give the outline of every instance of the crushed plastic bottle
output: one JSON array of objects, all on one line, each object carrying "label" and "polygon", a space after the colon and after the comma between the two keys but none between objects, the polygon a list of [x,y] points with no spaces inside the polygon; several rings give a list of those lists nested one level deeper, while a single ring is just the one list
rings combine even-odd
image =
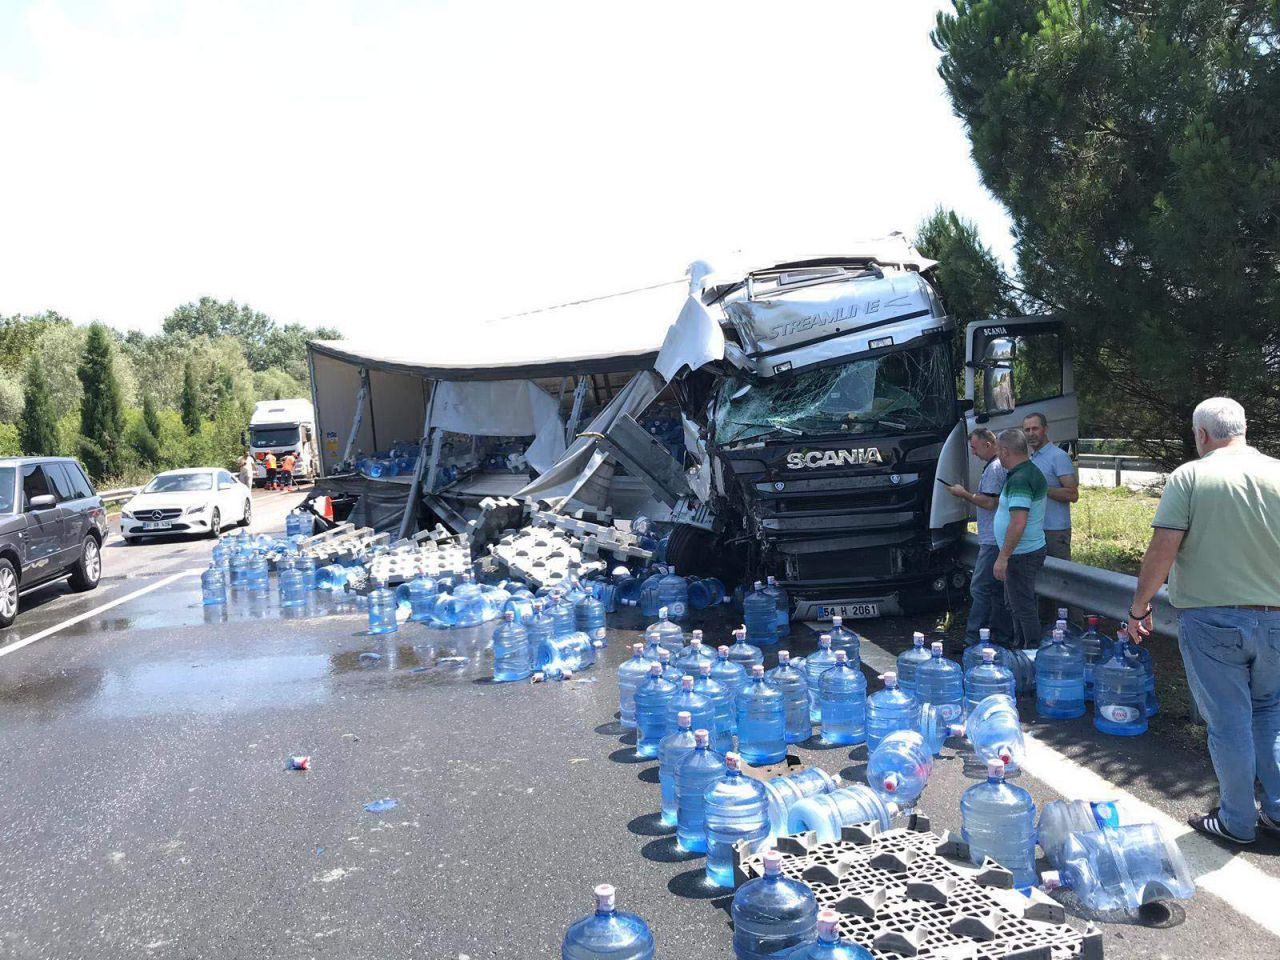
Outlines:
[{"label": "crushed plastic bottle", "polygon": [[772,598],[775,608],[776,636],[780,641],[790,635],[790,604],[789,597],[785,589],[780,586],[774,576],[768,576],[765,587],[764,592]]},{"label": "crushed plastic bottle", "polygon": [[833,652],[844,650],[847,654],[851,667],[856,670],[860,668],[860,658],[861,636],[857,632],[844,627],[842,615],[832,615],[832,626],[828,632],[831,638],[831,648]]},{"label": "crushed plastic bottle", "polygon": [[709,787],[725,773],[726,765],[721,757],[709,749],[709,731],[700,727],[694,731],[696,743],[693,752],[682,760],[676,768],[677,816],[677,843],[681,849],[691,852],[707,852],[707,843],[705,812],[705,796]]},{"label": "crushed plastic bottle", "polygon": [[991,647],[982,648],[982,661],[965,673],[965,715],[970,714],[977,704],[989,696],[1002,694],[1016,699],[1016,685],[1014,677],[1008,669],[996,662],[996,650]]},{"label": "crushed plastic bottle", "polygon": [[743,613],[746,638],[754,644],[761,645],[771,645],[778,642],[777,623],[777,606],[773,596],[765,592],[763,583],[756,580],[753,591],[743,599]]},{"label": "crushed plastic bottle", "polygon": [[851,941],[842,939],[839,935],[840,914],[832,909],[819,910],[817,921],[817,940],[813,943],[801,944],[778,956],[778,960],[873,960],[872,954],[865,948]]},{"label": "crushed plastic bottle", "polygon": [[920,632],[913,632],[913,646],[899,655],[896,661],[898,685],[905,693],[916,697],[916,674],[919,666],[930,661],[932,656],[930,651],[924,648],[924,635]]},{"label": "crushed plastic bottle", "polygon": [[805,671],[808,681],[810,712],[810,723],[815,726],[819,725],[821,720],[818,702],[818,688],[823,673],[835,665],[836,659],[830,635],[825,633],[820,635],[818,649],[803,661]]},{"label": "crushed plastic bottle", "polygon": [[1088,615],[1087,620],[1087,628],[1079,637],[1079,645],[1083,654],[1085,666],[1085,699],[1091,703],[1094,699],[1095,673],[1096,666],[1110,657],[1112,650],[1112,643],[1109,637],[1098,629],[1099,619],[1098,615]]},{"label": "crushed plastic bottle", "polygon": [[781,650],[778,653],[778,666],[767,673],[768,682],[783,694],[785,709],[785,737],[787,743],[799,743],[809,739],[813,735],[809,715],[808,683],[805,673],[791,666],[789,651]]},{"label": "crushed plastic bottle", "polygon": [[653,661],[644,656],[644,645],[636,642],[633,646],[633,656],[622,663],[618,669],[619,707],[620,721],[623,729],[632,729],[636,728],[635,709],[635,691],[648,677]]},{"label": "crushed plastic bottle", "polygon": [[692,722],[695,729],[704,728],[712,732],[715,728],[715,707],[711,700],[694,690],[695,678],[689,675],[683,675],[680,680],[680,685],[667,707],[667,731],[676,729],[676,718],[680,712],[689,712],[692,716]]},{"label": "crushed plastic bottle", "polygon": [[758,647],[746,641],[747,631],[744,625],[734,631],[735,642],[728,649],[728,658],[742,667],[745,673],[749,675],[753,665],[763,664],[763,652]]},{"label": "crushed plastic bottle", "polygon": [[963,724],[952,725],[949,732],[955,736],[966,736],[977,757],[985,763],[994,759],[1001,760],[1008,772],[1017,769],[1025,759],[1026,747],[1015,700],[1005,694],[995,694],[980,701],[970,713]]},{"label": "crushed plastic bottle", "polygon": [[819,843],[835,842],[841,838],[843,827],[874,821],[884,830],[889,829],[892,818],[900,809],[896,801],[888,801],[881,795],[863,784],[853,783],[829,793],[816,794],[799,801],[791,807],[788,818],[787,834],[814,832]]},{"label": "crushed plastic bottle", "polygon": [[1154,900],[1189,899],[1195,894],[1195,884],[1181,851],[1154,823],[1141,823],[1090,832],[1069,834],[1063,846],[1059,871],[1044,873],[1045,889],[1061,887],[1073,890],[1087,908],[1095,911],[1134,910]]},{"label": "crushed plastic bottle", "polygon": [[964,701],[963,675],[960,665],[943,656],[943,646],[941,642],[933,642],[931,650],[931,657],[928,662],[920,664],[916,673],[914,694],[920,702],[931,704],[945,723],[957,722],[963,714]]},{"label": "crushed plastic bottle", "polygon": [[732,900],[733,946],[736,960],[763,960],[774,958],[799,945],[811,943],[816,940],[817,901],[811,889],[804,883],[785,877],[781,869],[781,856],[775,849],[764,853],[764,875],[746,882],[737,891]]},{"label": "crushed plastic bottle", "polygon": [[574,631],[563,637],[554,636],[541,642],[534,655],[534,669],[540,672],[546,677],[562,677],[576,673],[593,665],[596,658],[596,648],[583,633]]},{"label": "crushed plastic bottle", "polygon": [[387,588],[384,582],[379,582],[370,592],[368,598],[368,634],[379,635],[398,631],[397,612],[397,605],[394,592]]},{"label": "crushed plastic bottle", "polygon": [[1041,808],[1037,826],[1038,842],[1050,864],[1057,868],[1062,867],[1062,857],[1067,838],[1071,833],[1086,833],[1120,827],[1126,818],[1116,800],[1090,801],[1076,799],[1050,801]]},{"label": "crushed plastic bottle", "polygon": [[678,804],[676,780],[676,770],[680,763],[695,750],[697,741],[693,731],[691,714],[685,710],[678,713],[675,730],[662,738],[658,747],[659,775],[661,794],[661,823],[670,826],[676,826]]},{"label": "crushed plastic bottle", "polygon": [[737,723],[739,754],[751,765],[765,765],[782,761],[786,757],[785,720],[785,703],[783,693],[766,682],[763,665],[755,664],[752,669],[752,678],[737,700]]},{"label": "crushed plastic bottle", "polygon": [[214,560],[201,576],[202,604],[206,606],[221,605],[227,604],[227,584],[225,572]]},{"label": "crushed plastic bottle", "polygon": [[969,787],[961,797],[962,838],[970,845],[970,861],[979,865],[988,856],[1012,873],[1015,887],[1025,889],[1035,885],[1039,879],[1035,869],[1035,803],[1026,789],[1005,782],[1005,768],[1001,760],[989,760],[987,781]]},{"label": "crushed plastic bottle", "polygon": [[660,742],[667,732],[667,706],[676,693],[676,686],[663,677],[660,664],[651,663],[649,675],[645,682],[636,688],[634,699],[637,730],[636,756],[640,758],[656,758]]},{"label": "crushed plastic bottle", "polygon": [[864,742],[866,738],[866,681],[861,671],[850,666],[847,650],[841,649],[836,654],[836,666],[824,671],[818,683],[822,742],[834,745],[850,745]]},{"label": "crushed plastic bottle", "polygon": [[896,673],[891,671],[883,675],[884,688],[868,698],[866,708],[866,740],[868,753],[872,752],[886,736],[899,730],[919,730],[921,706],[914,697],[899,688]]},{"label": "crushed plastic bottle", "polygon": [[1147,732],[1146,705],[1146,677],[1141,661],[1135,653],[1126,633],[1122,630],[1118,633],[1111,657],[1095,667],[1095,698],[1094,725],[1099,731],[1118,736],[1135,736]]},{"label": "crushed plastic bottle", "polygon": [[712,702],[714,717],[714,727],[712,731],[712,748],[723,755],[732,749],[736,707],[733,693],[729,688],[715,680],[712,675],[713,665],[707,661],[702,661],[699,667],[699,673],[694,682],[694,691]]},{"label": "crushed plastic bottle", "polygon": [[740,756],[731,752],[725,755],[725,774],[708,787],[704,795],[704,810],[707,845],[706,875],[712,883],[722,887],[732,888],[734,884],[735,845],[744,841],[748,846],[748,852],[755,853],[770,836],[766,791],[761,783],[742,774]]},{"label": "crushed plastic bottle", "polygon": [[771,836],[775,838],[787,834],[790,809],[805,798],[835,791],[842,786],[839,776],[833,776],[816,767],[805,769],[794,774],[775,777],[763,784],[768,802],[768,817]]},{"label": "crushed plastic bottle", "polygon": [[596,905],[594,914],[572,924],[566,932],[561,949],[561,960],[654,960],[656,953],[653,937],[645,921],[637,915],[617,910],[615,888],[608,884],[602,884],[593,889]]},{"label": "crushed plastic bottle", "polygon": [[1054,629],[1050,639],[1041,646],[1036,657],[1036,700],[1037,714],[1043,719],[1071,719],[1083,716],[1085,712],[1084,682],[1084,662],[1082,649],[1068,645],[1065,641],[1063,629]]},{"label": "crushed plastic bottle", "polygon": [[515,621],[514,614],[509,611],[504,614],[503,621],[493,634],[492,642],[494,666],[493,679],[499,682],[510,682],[526,679],[532,674],[527,630],[520,624]]}]

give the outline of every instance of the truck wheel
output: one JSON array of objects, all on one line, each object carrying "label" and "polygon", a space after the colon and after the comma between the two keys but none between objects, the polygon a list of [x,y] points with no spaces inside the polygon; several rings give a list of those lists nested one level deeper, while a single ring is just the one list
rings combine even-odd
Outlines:
[{"label": "truck wheel", "polygon": [[713,532],[689,525],[675,526],[667,539],[666,560],[682,575],[704,577],[715,576],[731,588],[742,578],[741,557],[727,555],[719,546],[718,538]]}]

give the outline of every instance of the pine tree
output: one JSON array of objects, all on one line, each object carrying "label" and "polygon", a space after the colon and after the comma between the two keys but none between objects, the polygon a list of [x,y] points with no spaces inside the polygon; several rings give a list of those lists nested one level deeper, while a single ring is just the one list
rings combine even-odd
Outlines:
[{"label": "pine tree", "polygon": [[158,415],[152,395],[148,393],[144,395],[142,413],[144,423],[149,433],[158,440],[161,431],[161,427]]},{"label": "pine tree", "polygon": [[198,389],[194,369],[189,361],[184,367],[183,384],[180,405],[182,421],[188,435],[193,436],[199,432],[201,423]]},{"label": "pine tree", "polygon": [[160,447],[159,443],[160,423],[151,394],[145,394],[143,402],[142,421],[134,424],[129,434],[129,443],[141,464],[151,468],[158,466],[160,461]]},{"label": "pine tree", "polygon": [[81,362],[77,374],[83,389],[81,408],[81,454],[91,474],[100,479],[118,476],[122,468],[122,442],[125,426],[123,398],[113,367],[113,348],[107,328],[101,322],[90,325]]},{"label": "pine tree", "polygon": [[58,451],[57,423],[48,381],[38,355],[33,354],[26,375],[23,412],[19,427],[19,439],[21,448],[25,455],[42,456],[56,455]]}]

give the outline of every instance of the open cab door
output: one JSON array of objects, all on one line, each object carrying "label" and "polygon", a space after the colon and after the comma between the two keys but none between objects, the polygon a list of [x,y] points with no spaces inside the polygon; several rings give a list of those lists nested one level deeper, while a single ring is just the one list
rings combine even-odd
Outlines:
[{"label": "open cab door", "polygon": [[[996,433],[1011,426],[1020,427],[1025,416],[1041,412],[1048,421],[1048,438],[1074,455],[1078,432],[1078,406],[1073,379],[1071,350],[1066,325],[1050,317],[1038,316],[969,324],[966,330],[965,396],[971,403],[967,416],[967,429],[984,426]],[[984,465],[970,457],[969,489],[975,490]]]}]

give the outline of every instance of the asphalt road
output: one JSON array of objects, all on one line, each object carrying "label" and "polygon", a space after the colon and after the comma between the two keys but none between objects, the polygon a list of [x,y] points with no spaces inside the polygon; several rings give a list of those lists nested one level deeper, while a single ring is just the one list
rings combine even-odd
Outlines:
[{"label": "asphalt road", "polygon": [[[702,859],[680,854],[657,818],[656,763],[638,763],[616,723],[615,668],[641,624],[637,614],[615,617],[604,661],[571,683],[497,685],[490,682],[484,630],[438,631],[411,624],[385,639],[367,637],[362,612],[350,606],[294,619],[233,604],[225,619],[206,616],[194,573],[96,614],[95,608],[204,565],[208,541],[104,550],[108,579],[91,595],[52,590],[0,642],[2,647],[88,613],[86,617],[0,658],[0,775],[7,814],[0,836],[0,957],[240,957],[457,958],[556,956],[564,926],[589,911],[591,886],[606,879],[618,887],[619,904],[648,918],[664,957],[729,959],[728,897],[702,884]],[[1087,723],[1028,724],[1045,757],[1019,779],[1040,803],[1104,779],[1179,820],[1213,799],[1213,779],[1206,760],[1171,717],[1145,738],[1121,741],[1096,735]],[[1225,900],[1206,889],[1175,909],[1171,927],[1158,930],[1133,921],[1103,924],[1108,958],[1272,958],[1280,953],[1275,920],[1248,898],[1280,881],[1280,845],[1266,840],[1241,858],[1186,836],[1179,840],[1210,886],[1240,879],[1243,899]],[[960,749],[946,747],[921,804],[939,828],[959,828],[958,796],[976,777]],[[868,674],[902,646],[919,621],[885,620],[863,624]],[[795,750],[810,764],[862,780],[865,749],[824,749],[811,743]],[[280,527],[292,498],[259,495],[258,524]],[[808,629],[798,624],[789,647],[802,654],[815,645]],[[311,772],[286,771],[287,755],[311,754]],[[398,801],[387,813],[365,813],[364,805],[386,797]],[[725,637],[726,622],[706,623],[710,640]]]}]

